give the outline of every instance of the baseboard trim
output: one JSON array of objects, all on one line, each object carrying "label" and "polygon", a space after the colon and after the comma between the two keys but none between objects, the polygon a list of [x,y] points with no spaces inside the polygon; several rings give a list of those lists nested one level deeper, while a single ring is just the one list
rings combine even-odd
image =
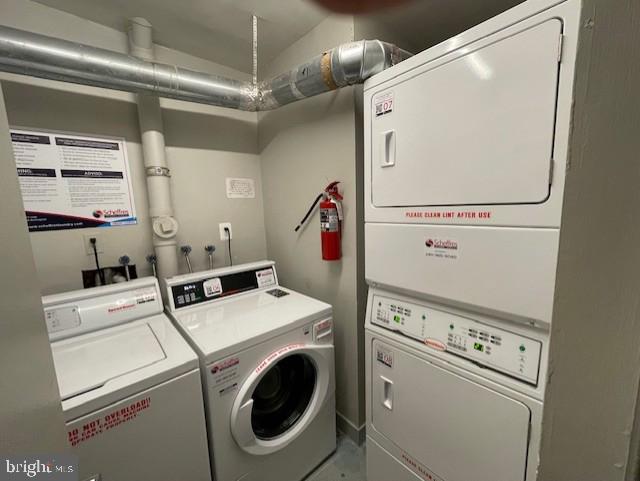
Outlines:
[{"label": "baseboard trim", "polygon": [[346,435],[359,445],[361,445],[365,442],[366,436],[366,423],[359,427],[355,426],[352,422],[341,414],[342,413],[336,412],[337,430]]}]

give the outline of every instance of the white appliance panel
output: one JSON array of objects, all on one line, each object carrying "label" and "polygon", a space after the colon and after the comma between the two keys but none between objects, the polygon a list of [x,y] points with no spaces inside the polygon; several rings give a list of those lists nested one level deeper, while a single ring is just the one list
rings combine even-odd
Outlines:
[{"label": "white appliance panel", "polygon": [[426,473],[436,480],[453,481],[521,481],[526,478],[531,412],[525,404],[401,350],[374,339],[372,348],[371,369],[371,423],[373,428],[422,466]]},{"label": "white appliance panel", "polygon": [[68,439],[73,453],[80,458],[78,478],[83,481],[93,479],[104,481],[139,481],[143,480],[164,481],[188,480],[193,481],[211,481],[204,412],[202,406],[202,394],[199,371],[196,369],[133,396],[121,399],[98,410],[67,422]]},{"label": "white appliance panel", "polygon": [[[506,37],[497,37],[493,42],[481,47],[472,44],[452,53],[450,61],[433,66],[428,63],[407,80],[400,83],[389,82],[372,93],[371,118],[372,203],[377,207],[512,204],[544,202],[549,195],[552,163],[560,46],[562,23],[557,19],[551,19]],[[390,102],[392,107],[379,109]]]},{"label": "white appliance panel", "polygon": [[223,298],[173,313],[179,327],[185,334],[192,344],[208,362],[284,332],[297,324],[303,324],[315,319],[330,317],[332,306],[279,286],[278,291],[285,294],[278,297],[263,290]]},{"label": "white appliance panel", "polygon": [[383,296],[374,295],[371,323],[403,334],[435,350],[448,352],[473,361],[481,365],[498,371],[537,386],[541,361],[542,342],[476,321],[472,319],[421,305]]},{"label": "white appliance panel", "polygon": [[470,306],[520,319],[537,321],[547,324],[551,322],[559,237],[559,230],[458,226],[446,226],[366,223],[365,230],[366,279],[369,283],[393,287],[417,295],[427,296],[442,302]]},{"label": "white appliance panel", "polygon": [[[422,481],[425,477],[430,481],[442,481],[432,476],[432,480],[428,479],[429,474],[424,467],[420,466],[409,458],[403,459],[406,465],[403,465],[389,453],[375,442],[372,438],[367,437],[367,481]],[[421,476],[410,470],[409,466],[416,471],[420,472]]]},{"label": "white appliance panel", "polygon": [[161,313],[163,306],[158,284],[156,278],[144,278],[129,282],[42,297],[47,327],[51,341],[67,338],[117,325]]}]

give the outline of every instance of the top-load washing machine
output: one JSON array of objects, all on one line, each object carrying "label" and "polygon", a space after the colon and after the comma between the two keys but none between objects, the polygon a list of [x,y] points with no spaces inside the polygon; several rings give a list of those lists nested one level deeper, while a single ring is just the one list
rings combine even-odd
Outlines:
[{"label": "top-load washing machine", "polygon": [[76,291],[43,297],[43,303],[70,446],[79,459],[79,480],[103,481],[176,480],[211,481],[198,358],[164,313],[158,284],[156,278],[146,278],[125,283]]},{"label": "top-load washing machine", "polygon": [[552,317],[573,95],[576,51],[580,21],[581,0],[530,0],[367,80],[364,87],[365,183],[365,276],[370,289],[366,319],[367,379],[367,457],[369,481],[441,480],[445,481],[535,481],[537,473],[550,328]]},{"label": "top-load washing machine", "polygon": [[265,261],[170,278],[166,281],[170,313],[175,323],[200,357],[213,474],[216,481],[299,481],[334,451],[336,446],[334,357],[332,311],[331,306],[278,285],[274,262]]}]

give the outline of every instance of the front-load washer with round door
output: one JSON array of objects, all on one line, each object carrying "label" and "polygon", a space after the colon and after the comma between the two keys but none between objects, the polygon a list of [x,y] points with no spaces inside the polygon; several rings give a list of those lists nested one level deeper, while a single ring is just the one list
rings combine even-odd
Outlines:
[{"label": "front-load washer with round door", "polygon": [[70,446],[79,461],[79,480],[105,481],[174,480],[211,481],[211,476],[198,360],[196,355],[164,313],[158,283],[155,277],[43,297],[43,303]]},{"label": "front-load washer with round door", "polygon": [[170,278],[166,281],[171,315],[177,325],[200,356],[213,470],[216,481],[297,481],[303,478],[336,449],[334,355],[331,306],[280,286],[273,262],[265,261]]}]

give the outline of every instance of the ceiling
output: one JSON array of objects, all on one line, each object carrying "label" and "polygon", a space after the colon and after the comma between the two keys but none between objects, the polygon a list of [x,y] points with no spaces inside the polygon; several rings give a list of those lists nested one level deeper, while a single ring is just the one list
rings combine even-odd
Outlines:
[{"label": "ceiling", "polygon": [[329,13],[307,0],[36,0],[37,2],[125,32],[127,18],[144,16],[154,27],[154,41],[159,44],[228,66],[244,72],[252,72],[252,32],[251,19],[254,12],[259,18],[259,53],[262,61],[267,62],[304,35],[327,17]]},{"label": "ceiling", "polygon": [[[96,22],[124,32],[127,18],[139,16],[148,19],[154,26],[154,39],[156,43],[231,67],[240,71],[250,73],[252,68],[252,39],[251,18],[254,13],[259,17],[259,56],[262,65],[267,63],[325,19],[330,14],[310,0],[34,0],[40,3]],[[356,17],[356,35],[394,42],[415,53],[439,42],[509,8],[523,0],[415,0],[398,8],[385,10],[376,14]]]}]

